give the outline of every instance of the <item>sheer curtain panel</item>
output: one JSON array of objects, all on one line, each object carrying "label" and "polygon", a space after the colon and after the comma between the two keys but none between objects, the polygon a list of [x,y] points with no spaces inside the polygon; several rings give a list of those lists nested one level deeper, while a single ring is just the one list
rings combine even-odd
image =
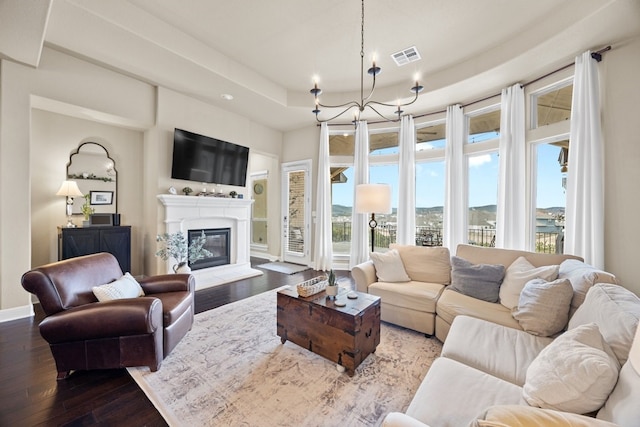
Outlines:
[{"label": "sheer curtain panel", "polygon": [[399,197],[397,213],[397,243],[407,245],[415,245],[415,219],[416,215],[415,208],[415,148],[416,134],[413,116],[407,115],[402,117],[401,121],[399,147],[399,176],[398,185]]},{"label": "sheer curtain panel", "polygon": [[466,173],[466,164],[463,153],[463,149],[465,130],[465,118],[461,105],[457,104],[447,108],[446,129],[445,164],[445,202],[443,220],[443,240],[444,246],[449,248],[454,255],[458,244],[466,242],[467,218],[466,212],[467,208],[465,185]]},{"label": "sheer curtain panel", "polygon": [[571,117],[566,204],[564,253],[582,256],[586,262],[597,268],[604,268],[604,153],[600,117],[599,88],[597,61],[591,57],[591,52],[587,51],[576,58]]},{"label": "sheer curtain panel", "polygon": [[[354,171],[354,204],[356,199],[355,190],[359,184],[367,184],[369,181],[369,143],[368,126],[366,121],[358,121],[355,136]],[[354,205],[352,212],[352,230],[350,260],[350,268],[351,268],[369,259],[369,247],[367,243],[368,233],[368,219],[366,214],[356,214]]]},{"label": "sheer curtain panel", "polygon": [[332,234],[331,183],[330,170],[329,147],[329,135],[327,123],[321,123],[318,160],[318,174],[316,196],[316,221],[315,234],[314,257],[315,258],[314,269],[317,270],[327,271],[332,269]]},{"label": "sheer curtain panel", "polygon": [[496,226],[496,247],[522,250],[526,250],[526,193],[525,172],[526,168],[525,157],[525,110],[524,89],[519,83],[502,90],[499,151],[499,181]]}]

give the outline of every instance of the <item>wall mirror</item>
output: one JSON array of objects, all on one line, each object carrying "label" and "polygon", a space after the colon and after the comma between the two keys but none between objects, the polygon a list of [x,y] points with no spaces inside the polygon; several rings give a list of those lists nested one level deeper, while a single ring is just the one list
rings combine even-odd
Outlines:
[{"label": "wall mirror", "polygon": [[[67,179],[76,181],[80,190],[88,200],[93,213],[117,213],[117,174],[115,163],[104,146],[95,142],[83,142],[70,157],[67,167]],[[81,197],[75,197],[73,207],[72,214],[82,214],[82,207],[86,200]]]}]

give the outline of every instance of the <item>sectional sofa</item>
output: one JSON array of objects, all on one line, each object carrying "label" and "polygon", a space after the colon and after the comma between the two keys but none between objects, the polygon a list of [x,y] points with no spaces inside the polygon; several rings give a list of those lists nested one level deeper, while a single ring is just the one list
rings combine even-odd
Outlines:
[{"label": "sectional sofa", "polygon": [[598,426],[639,426],[640,421],[640,332],[636,329],[640,318],[640,298],[617,284],[615,276],[587,265],[579,257],[460,245],[452,258],[446,248],[429,248],[394,245],[387,254],[372,254],[373,259],[354,268],[352,272],[358,290],[382,296],[382,320],[433,335],[444,342],[442,354],[432,365],[405,413],[390,413],[384,422],[384,426],[523,426],[527,425]]}]

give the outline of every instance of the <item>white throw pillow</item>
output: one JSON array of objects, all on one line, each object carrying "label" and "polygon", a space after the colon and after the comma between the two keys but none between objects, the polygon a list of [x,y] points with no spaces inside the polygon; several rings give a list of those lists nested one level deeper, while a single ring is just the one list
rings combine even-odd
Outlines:
[{"label": "white throw pillow", "polygon": [[596,323],[589,323],[566,332],[541,351],[527,369],[526,380],[523,389],[523,397],[532,406],[569,412],[583,414],[598,410],[604,403],[616,384],[620,366],[613,352],[600,333]]},{"label": "white throw pillow", "polygon": [[407,282],[411,280],[407,274],[398,251],[396,249],[392,249],[383,253],[372,252],[370,255],[375,267],[378,280],[384,282]]},{"label": "white throw pillow", "polygon": [[573,295],[573,289],[570,282],[565,279],[560,279],[550,282],[540,279],[533,279],[526,283],[520,295],[518,306],[512,312],[513,317],[518,321],[522,329],[534,335],[543,336],[552,336],[563,330],[568,323],[570,306]]},{"label": "white throw pillow", "polygon": [[507,269],[502,283],[500,289],[499,295],[501,304],[511,310],[518,306],[520,294],[526,283],[533,279],[539,278],[548,281],[552,281],[557,278],[560,266],[554,265],[535,267],[524,257],[518,257]]},{"label": "white throw pillow", "polygon": [[601,333],[616,355],[620,364],[624,364],[627,359],[633,340],[634,334],[640,321],[640,298],[630,291],[619,285],[601,283],[593,286],[588,292],[584,302],[570,319],[568,328],[571,329],[580,325],[593,322],[597,324]]},{"label": "white throw pillow", "polygon": [[134,298],[145,295],[143,289],[131,274],[127,272],[121,278],[110,283],[98,286],[92,288],[94,294],[100,303],[117,299]]}]

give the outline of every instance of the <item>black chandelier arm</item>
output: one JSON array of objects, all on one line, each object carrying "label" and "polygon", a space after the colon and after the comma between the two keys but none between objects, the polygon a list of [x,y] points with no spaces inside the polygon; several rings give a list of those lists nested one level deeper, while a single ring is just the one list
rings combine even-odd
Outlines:
[{"label": "black chandelier arm", "polygon": [[[370,92],[368,96],[363,98],[362,101],[362,105],[366,105],[371,97],[373,96],[375,89],[376,83],[376,79],[375,74],[373,74],[372,79],[372,84]],[[362,92],[361,95],[362,97]]]},{"label": "black chandelier arm", "polygon": [[389,118],[382,114],[371,105],[372,104],[374,104],[371,102],[372,103],[367,103],[366,106],[376,113],[379,116],[386,121],[393,122],[399,121],[400,119],[400,117],[396,118]]},{"label": "black chandelier arm", "polygon": [[319,102],[314,105],[316,105],[320,107],[327,108],[339,108],[348,107],[345,111],[352,107],[356,107],[360,108],[360,104],[355,101],[350,101],[348,102],[343,104],[335,105],[328,105],[320,103]]},{"label": "black chandelier arm", "polygon": [[365,105],[365,107],[369,106],[371,109],[370,105],[378,105],[388,107],[403,107],[408,106],[416,102],[418,98],[418,92],[416,92],[415,95],[414,99],[408,102],[400,104],[395,104],[385,103],[377,101],[368,101]]},{"label": "black chandelier arm", "polygon": [[331,117],[327,119],[321,119],[318,117],[318,113],[314,116],[316,116],[316,121],[320,123],[327,122],[331,121],[341,116],[351,109],[353,106],[354,105],[349,105],[348,107],[344,109],[340,112],[332,117]]}]

